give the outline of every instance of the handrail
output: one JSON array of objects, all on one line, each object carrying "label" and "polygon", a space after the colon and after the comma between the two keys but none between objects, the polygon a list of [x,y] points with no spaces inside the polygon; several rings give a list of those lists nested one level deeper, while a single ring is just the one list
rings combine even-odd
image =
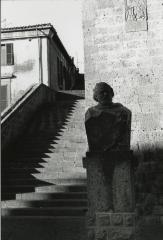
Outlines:
[{"label": "handrail", "polygon": [[35,89],[39,87],[40,84],[34,84],[28,88],[20,98],[15,101],[15,102],[11,104],[3,111],[2,110],[1,117],[1,121],[10,113],[24,100],[29,93],[34,91]]},{"label": "handrail", "polygon": [[2,151],[6,151],[6,149],[10,148],[18,138],[22,135],[25,130],[27,125],[30,121],[34,113],[42,106],[46,104],[51,104],[55,102],[56,100],[56,92],[47,86],[43,84],[37,84],[26,91],[26,93],[15,103],[6,110],[2,115],[3,117],[1,123],[1,143],[2,141],[1,147]]}]

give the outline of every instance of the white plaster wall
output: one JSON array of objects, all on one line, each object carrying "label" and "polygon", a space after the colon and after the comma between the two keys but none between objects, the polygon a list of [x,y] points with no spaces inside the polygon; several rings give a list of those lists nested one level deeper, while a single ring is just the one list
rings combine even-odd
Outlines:
[{"label": "white plaster wall", "polygon": [[43,79],[43,83],[48,86],[49,86],[49,82],[48,69],[48,47],[47,43],[48,45],[47,40],[48,42],[47,38],[42,38],[42,69]]},{"label": "white plaster wall", "polygon": [[16,40],[7,40],[2,43],[13,43],[14,55],[14,65],[12,66],[2,66],[1,69],[1,74],[2,76],[7,75],[13,75],[16,77],[11,79],[11,98],[13,102],[19,95],[20,95],[28,88],[34,84],[39,83],[39,58],[38,43],[38,39],[30,39],[32,40],[26,39],[20,39]]}]

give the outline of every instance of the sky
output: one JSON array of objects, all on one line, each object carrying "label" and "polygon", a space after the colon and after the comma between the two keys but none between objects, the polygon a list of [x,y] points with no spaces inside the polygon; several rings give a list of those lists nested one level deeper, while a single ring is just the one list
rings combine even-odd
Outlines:
[{"label": "sky", "polygon": [[1,0],[1,23],[2,27],[8,27],[28,25],[32,25],[46,23],[50,23],[53,25],[57,32],[66,49],[71,57],[74,57],[76,66],[79,67],[80,72],[84,72],[84,48],[83,43],[82,20],[82,0]]}]

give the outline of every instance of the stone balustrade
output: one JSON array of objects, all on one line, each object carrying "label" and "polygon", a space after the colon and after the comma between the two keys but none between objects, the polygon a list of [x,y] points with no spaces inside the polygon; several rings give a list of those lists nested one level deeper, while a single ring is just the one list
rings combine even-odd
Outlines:
[{"label": "stone balustrade", "polygon": [[22,135],[25,129],[27,124],[30,120],[34,112],[41,106],[46,103],[50,103],[55,101],[56,97],[56,96],[55,92],[48,87],[43,84],[40,84],[31,89],[20,101],[18,101],[16,105],[12,106],[11,105],[11,109],[7,109],[7,115],[5,111],[4,112],[4,117],[2,114],[1,129],[1,143],[2,141],[1,147],[2,151],[13,144],[16,140],[16,139]]}]

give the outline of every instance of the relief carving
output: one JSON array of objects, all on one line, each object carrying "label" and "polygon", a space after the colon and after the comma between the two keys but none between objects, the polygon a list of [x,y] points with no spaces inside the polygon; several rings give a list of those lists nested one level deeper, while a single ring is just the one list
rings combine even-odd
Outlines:
[{"label": "relief carving", "polygon": [[147,30],[147,4],[146,0],[125,0],[125,12],[126,30],[127,32],[134,31],[143,31]]}]

